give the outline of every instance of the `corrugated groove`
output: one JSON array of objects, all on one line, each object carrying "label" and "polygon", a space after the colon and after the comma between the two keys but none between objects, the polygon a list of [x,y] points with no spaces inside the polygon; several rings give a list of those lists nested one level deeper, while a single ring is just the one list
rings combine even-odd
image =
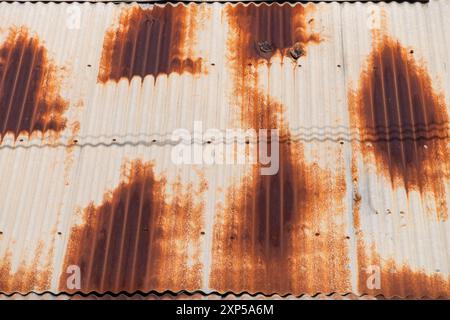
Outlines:
[{"label": "corrugated groove", "polygon": [[[167,290],[172,298],[224,298],[267,295],[281,298],[319,296],[336,299],[355,294],[359,297],[449,297],[449,194],[448,120],[450,80],[447,70],[450,50],[442,40],[448,35],[449,6],[444,0],[424,4],[261,4],[205,4],[142,6],[127,4],[0,4],[0,93],[4,98],[0,104],[0,178],[0,292],[9,296],[58,293],[57,298],[120,298],[164,298]],[[277,128],[281,131],[280,170],[274,176],[260,176],[261,165],[175,165],[171,159],[173,129],[184,128],[193,133],[194,120],[201,120],[204,128]],[[81,272],[81,289],[69,287],[70,265],[77,265]],[[380,268],[381,288],[373,288],[367,282],[374,266]],[[220,146],[222,140],[209,142],[193,137],[188,146]],[[260,147],[262,141],[251,139],[244,145]]]}]

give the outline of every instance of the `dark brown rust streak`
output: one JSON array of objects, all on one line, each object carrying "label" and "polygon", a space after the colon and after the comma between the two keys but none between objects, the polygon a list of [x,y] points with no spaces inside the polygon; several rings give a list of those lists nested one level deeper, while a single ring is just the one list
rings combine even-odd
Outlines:
[{"label": "dark brown rust streak", "polygon": [[[361,76],[358,92],[352,96],[350,100],[355,112],[354,121],[361,129],[361,137],[363,141],[373,141],[372,146],[364,142],[362,151],[366,155],[374,152],[378,163],[378,167],[391,181],[394,187],[401,181],[407,191],[412,189],[431,190],[438,196],[445,198],[443,178],[446,175],[449,157],[446,145],[448,140],[448,116],[443,95],[434,93],[431,80],[426,69],[415,60],[411,51],[406,49],[396,40],[385,34],[376,37],[373,49],[368,59],[367,66]],[[442,207],[438,208],[440,217],[444,218],[448,215],[445,203]]]},{"label": "dark brown rust streak", "polygon": [[[295,290],[309,290],[307,276],[299,270],[301,255],[292,260],[293,246],[308,241],[299,232],[302,222],[306,224],[313,222],[316,211],[326,200],[322,199],[327,193],[318,181],[330,179],[324,170],[308,168],[305,164],[301,143],[289,142],[290,134],[288,125],[283,118],[283,106],[272,99],[258,88],[258,74],[251,71],[252,65],[265,62],[278,52],[283,55],[292,55],[291,49],[300,49],[303,56],[306,52],[306,44],[320,42],[318,34],[308,34],[306,30],[305,9],[300,5],[269,6],[265,4],[257,6],[253,3],[247,6],[240,4],[228,7],[227,13],[231,28],[229,40],[231,68],[234,78],[234,94],[232,104],[240,107],[240,125],[247,128],[260,129],[278,128],[283,139],[288,141],[280,144],[279,155],[279,170],[277,174],[269,176],[260,174],[260,165],[255,165],[250,176],[245,177],[242,184],[229,190],[224,210],[226,218],[225,225],[216,230],[216,242],[214,246],[227,262],[232,261],[232,266],[226,264],[217,256],[212,268],[211,287],[221,290],[227,290],[271,293],[276,292],[281,294]],[[342,196],[340,192],[334,192],[336,197]]]},{"label": "dark brown rust streak", "polygon": [[85,223],[72,229],[60,283],[60,290],[68,291],[66,284],[67,275],[63,272],[70,265],[79,265],[81,273],[81,291],[114,292],[124,291],[133,292],[137,290],[197,290],[200,286],[200,267],[187,268],[185,253],[180,254],[170,241],[180,241],[187,246],[187,240],[198,241],[202,227],[201,220],[204,205],[195,205],[192,197],[198,195],[193,189],[187,194],[182,194],[181,185],[175,185],[175,197],[170,203],[166,202],[164,193],[166,182],[165,178],[157,178],[154,173],[152,164],[134,160],[124,180],[112,192],[105,194],[103,203],[98,206],[91,204],[84,211]]},{"label": "dark brown rust streak", "polygon": [[145,9],[139,6],[124,10],[120,17],[119,26],[111,28],[105,36],[99,74],[98,81],[104,83],[109,80],[118,81],[123,77],[131,80],[133,76],[139,76],[143,79],[147,74],[156,77],[161,74],[179,73],[188,72],[193,74],[201,72],[202,59],[190,57],[186,49],[193,40],[192,35],[189,31],[196,28],[194,19],[189,19],[190,15],[195,13],[193,6],[178,5],[154,6]]},{"label": "dark brown rust streak", "polygon": [[35,131],[45,132],[49,130],[60,132],[66,127],[66,119],[63,115],[69,104],[59,95],[60,85],[56,76],[56,68],[48,58],[47,50],[35,35],[31,36],[26,27],[11,29],[7,38],[0,48],[0,134],[2,138],[9,132],[17,136],[23,132],[30,134]]}]

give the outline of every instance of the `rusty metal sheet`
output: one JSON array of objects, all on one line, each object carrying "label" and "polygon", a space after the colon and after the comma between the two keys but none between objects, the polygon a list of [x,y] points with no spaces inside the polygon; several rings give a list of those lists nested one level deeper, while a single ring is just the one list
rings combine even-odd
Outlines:
[{"label": "rusty metal sheet", "polygon": [[[0,3],[0,262],[0,294],[26,298],[39,293],[57,299],[96,298],[133,298],[136,291],[150,293],[136,298],[166,298],[155,292],[179,292],[181,298],[300,298],[450,297],[448,124],[450,85],[448,45],[450,4],[440,0],[425,4],[367,3],[272,4],[236,3],[166,4],[60,3]],[[262,164],[178,164],[173,161],[171,134],[180,127],[194,134],[199,121],[203,130],[239,128],[247,130],[278,129],[280,139],[278,169],[273,175],[261,175]],[[195,133],[189,145],[195,153],[225,145],[226,141],[199,140]],[[261,139],[241,141],[246,153],[264,148]]]}]

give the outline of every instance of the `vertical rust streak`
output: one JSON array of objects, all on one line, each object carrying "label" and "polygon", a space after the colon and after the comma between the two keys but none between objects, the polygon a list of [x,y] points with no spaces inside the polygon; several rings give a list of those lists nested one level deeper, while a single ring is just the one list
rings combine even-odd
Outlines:
[{"label": "vertical rust streak", "polygon": [[[2,129],[2,133],[6,131],[6,127],[9,121],[14,100],[22,98],[20,94],[16,96],[15,94],[18,86],[17,84],[18,80],[22,75],[21,71],[23,72],[22,60],[24,53],[26,49],[26,39],[25,39],[17,43],[16,47],[13,48],[14,52],[12,56],[13,60],[7,61],[7,66],[9,67],[5,73],[9,71],[15,72],[11,75],[13,79],[9,79],[9,82],[12,82],[12,87],[4,91],[11,95],[7,98],[6,107],[7,111],[4,117],[4,124]],[[17,57],[18,61],[16,62]]]},{"label": "vertical rust streak", "polygon": [[[124,251],[124,247],[125,243],[129,243],[131,241],[121,241],[119,251],[118,259],[117,261],[118,265],[118,269],[116,274],[114,286],[113,285],[114,290],[119,291],[125,288],[126,283],[120,283],[120,277],[122,274],[123,265],[127,261],[123,259]],[[124,216],[124,222],[121,229],[121,233],[122,237],[126,239],[128,227],[127,224],[134,222],[135,219],[132,220],[128,219],[130,211],[130,201],[131,193],[134,192],[135,188],[127,188],[125,197]],[[138,196],[138,203],[142,201]],[[139,232],[139,228],[134,228],[138,232]],[[141,173],[145,176],[145,172]],[[135,214],[134,210],[131,214]],[[137,187],[139,190],[139,183]],[[122,278],[125,282],[127,280]],[[135,257],[131,256],[133,259]],[[145,171],[145,167],[143,170]],[[132,283],[127,283],[130,284]]]},{"label": "vertical rust streak", "polygon": [[[327,171],[319,168],[311,168],[305,164],[303,145],[297,142],[290,143],[290,134],[288,123],[283,116],[284,106],[274,100],[260,86],[258,67],[262,64],[269,63],[273,55],[278,54],[284,59],[287,52],[294,46],[301,46],[303,55],[308,44],[321,42],[317,34],[307,34],[304,7],[300,5],[269,6],[265,4],[258,6],[252,3],[247,6],[240,4],[227,6],[227,16],[230,27],[230,36],[228,40],[230,68],[233,80],[233,94],[231,104],[239,108],[238,119],[241,127],[256,129],[279,129],[281,137],[279,153],[279,171],[271,176],[260,175],[260,165],[253,166],[250,174],[244,177],[240,185],[231,187],[227,194],[223,215],[225,221],[217,226],[213,246],[219,253],[214,258],[210,281],[210,286],[219,290],[227,290],[272,293],[299,292],[303,290],[316,290],[307,284],[310,275],[298,269],[300,263],[309,260],[308,255],[316,255],[318,261],[322,261],[319,252],[314,252],[312,243],[320,242],[320,252],[331,249],[324,247],[325,242],[310,238],[300,230],[303,223],[308,224],[316,223],[321,210],[329,210],[320,202],[326,202],[323,198],[327,193],[327,184],[332,176]],[[340,191],[333,193],[333,201],[341,201],[345,190],[345,179],[337,178]],[[332,290],[347,283],[347,278],[336,276],[337,280]],[[298,252],[299,243],[308,242],[308,252]],[[336,251],[345,252],[345,246],[337,246]],[[232,244],[228,245],[231,232]],[[271,144],[269,140],[267,147],[270,151]],[[243,277],[249,273],[252,277]],[[256,147],[260,148],[259,140]]]},{"label": "vertical rust streak", "polygon": [[[136,230],[138,231],[138,235],[137,235],[133,245],[132,256],[133,257],[131,265],[131,276],[130,282],[131,288],[140,286],[138,283],[135,283],[136,266],[138,254],[138,248],[139,242],[144,230],[142,230],[142,216],[144,213],[143,206],[144,208],[144,201],[138,201],[138,217]],[[142,183],[141,186],[138,199],[144,199],[145,195],[145,183]],[[147,175],[147,171],[143,174]],[[151,256],[151,252],[149,252],[149,256]]]},{"label": "vertical rust streak", "polygon": [[[109,261],[110,257],[110,250],[111,242],[113,234],[114,208],[115,207],[113,201],[117,201],[114,198],[110,200],[112,202],[108,209],[106,214],[108,218],[105,224],[107,226],[106,231],[107,231],[105,248],[104,252],[104,256],[98,258],[99,260],[103,259],[101,270],[100,278],[99,287],[101,291],[107,291],[108,289],[105,282],[107,273],[105,270],[107,270],[107,265]],[[103,229],[101,232],[104,233]]]},{"label": "vertical rust streak", "polygon": [[[32,57],[26,78],[26,84],[24,92],[24,97],[27,97],[29,93],[30,85],[30,81],[32,77],[32,70],[33,70],[35,66],[35,62],[36,54],[37,52],[36,47],[33,47],[32,53]],[[20,105],[20,110],[17,123],[17,127],[16,127],[14,132],[19,132],[20,125],[22,121],[22,119],[26,106],[26,101],[27,100],[23,99]]]}]

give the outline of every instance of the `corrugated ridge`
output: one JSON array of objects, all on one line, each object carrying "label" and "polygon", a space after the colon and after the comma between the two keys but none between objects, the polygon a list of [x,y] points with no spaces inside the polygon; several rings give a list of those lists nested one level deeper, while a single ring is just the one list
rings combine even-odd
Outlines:
[{"label": "corrugated ridge", "polygon": [[244,291],[239,293],[229,292],[221,292],[213,291],[208,293],[201,291],[187,291],[183,290],[176,292],[168,290],[160,292],[154,290],[146,292],[139,291],[131,292],[121,291],[116,293],[108,292],[100,293],[95,291],[86,293],[80,292],[69,293],[64,291],[56,293],[50,291],[36,292],[32,291],[25,293],[16,292],[10,293],[6,293],[0,292],[0,297],[15,298],[20,297],[24,298],[34,296],[42,298],[49,296],[56,298],[60,297],[62,298],[66,297],[70,299],[76,298],[85,299],[119,298],[126,299],[155,297],[157,299],[169,298],[181,299],[185,298],[190,299],[214,298],[221,299],[273,299],[300,299],[304,298],[319,299],[340,299],[344,298],[351,299],[415,299],[419,300],[428,299],[448,299],[448,296],[415,296],[411,295],[407,296],[397,296],[399,295],[386,296],[381,294],[375,295],[371,295],[366,293],[360,294],[356,294],[351,292],[345,293],[338,293],[334,292],[330,293],[301,294],[299,295],[287,294],[281,295],[276,293],[270,294],[266,294],[258,292],[254,293],[249,293]]}]

